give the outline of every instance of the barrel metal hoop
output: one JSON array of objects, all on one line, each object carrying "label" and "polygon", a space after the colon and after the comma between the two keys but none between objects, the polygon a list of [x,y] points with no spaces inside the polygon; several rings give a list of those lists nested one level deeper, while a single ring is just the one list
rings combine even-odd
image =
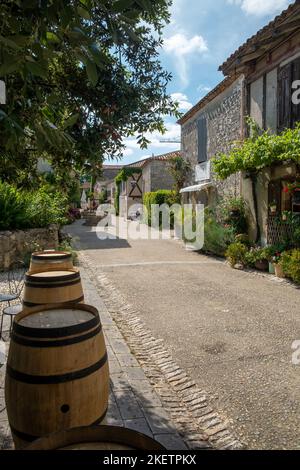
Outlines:
[{"label": "barrel metal hoop", "polygon": [[97,328],[86,334],[74,337],[62,339],[63,340],[44,341],[40,341],[19,336],[14,333],[11,334],[11,340],[18,344],[35,348],[43,348],[60,347],[67,346],[80,343],[87,340],[92,338],[102,331],[102,325],[100,324]]},{"label": "barrel metal hoop", "polygon": [[49,283],[44,281],[43,283],[39,281],[37,283],[28,281],[24,282],[26,287],[35,288],[45,288],[49,289],[54,288],[58,288],[62,287],[71,286],[80,283],[80,277],[77,278],[77,279],[69,281],[57,282],[56,280],[56,282],[52,284],[52,278],[49,285]]},{"label": "barrel metal hoop", "polygon": [[50,277],[40,276],[39,276],[38,272],[36,275],[30,274],[26,274],[25,277],[25,286],[27,282],[41,283],[50,282],[60,281],[64,280],[80,279],[80,276],[79,271],[76,271],[66,275],[62,275]]},{"label": "barrel metal hoop", "polygon": [[[25,327],[14,320],[13,327],[13,332],[22,336],[33,338],[62,338],[85,332],[90,330],[100,324],[100,319],[98,314],[90,320],[81,324],[78,324],[70,326],[57,328],[39,328]],[[69,304],[65,304],[66,308]]]},{"label": "barrel metal hoop", "polygon": [[[82,296],[74,300],[68,302],[64,302],[64,303],[66,306],[75,304],[83,301],[84,300],[84,296]],[[23,306],[26,307],[36,307],[45,305],[47,304],[41,304],[29,302],[27,302],[23,300]]]},{"label": "barrel metal hoop", "polygon": [[41,254],[35,255],[33,253],[31,259],[35,261],[40,261],[41,263],[45,260],[54,262],[58,260],[66,260],[72,258],[72,254],[71,253],[67,253],[59,255],[55,253],[51,255],[39,255]]},{"label": "barrel metal hoop", "polygon": [[[27,442],[32,442],[44,436],[34,436],[30,434],[25,433],[20,431],[15,428],[10,423],[10,427],[13,434],[20,439]],[[102,422],[106,415],[108,409],[106,408],[103,414],[94,422],[89,425],[91,426],[96,425]]]},{"label": "barrel metal hoop", "polygon": [[65,374],[57,375],[48,375],[44,376],[32,375],[17,371],[8,365],[6,370],[8,375],[13,379],[24,383],[33,384],[56,384],[68,382],[76,380],[81,379],[90,375],[102,368],[107,361],[107,351],[102,358],[97,362],[91,366],[77,371],[70,372]]}]

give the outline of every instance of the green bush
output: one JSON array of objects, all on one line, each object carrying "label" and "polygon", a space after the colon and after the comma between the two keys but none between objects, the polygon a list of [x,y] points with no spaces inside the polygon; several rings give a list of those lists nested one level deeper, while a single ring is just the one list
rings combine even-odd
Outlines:
[{"label": "green bush", "polygon": [[221,217],[225,224],[229,226],[233,229],[236,234],[243,234],[247,233],[248,227],[246,215],[246,207],[244,199],[240,197],[239,198],[233,197],[225,198],[222,202],[220,207]]},{"label": "green bush", "polygon": [[26,227],[26,199],[22,193],[12,186],[7,183],[0,182],[0,230],[19,229]]},{"label": "green bush", "polygon": [[67,223],[66,213],[67,211],[67,197],[58,192],[50,194],[43,188],[42,188],[35,192],[27,194],[27,206],[26,210],[27,224],[28,228],[45,227],[49,226],[51,224],[63,225]]},{"label": "green bush", "polygon": [[246,254],[245,258],[247,265],[251,266],[255,266],[256,263],[261,262],[268,261],[268,260],[265,248],[256,247],[252,247]]},{"label": "green bush", "polygon": [[296,249],[288,252],[283,252],[280,261],[280,265],[281,265],[285,275],[291,279],[298,284],[300,284],[300,249]]},{"label": "green bush", "polygon": [[233,267],[237,264],[242,264],[244,267],[247,263],[247,254],[248,250],[246,246],[239,242],[238,242],[231,244],[227,249],[226,253],[226,257],[232,267]]},{"label": "green bush", "polygon": [[46,186],[34,192],[30,192],[18,189],[9,184],[0,182],[0,230],[8,230],[32,228],[41,228],[49,226],[51,224],[64,225],[67,220],[65,216],[67,209],[67,197],[58,192],[49,193]]},{"label": "green bush", "polygon": [[[158,205],[160,206],[164,204],[171,206],[178,201],[177,195],[174,191],[168,190],[160,190],[158,191],[145,193],[143,197],[143,204],[145,208],[144,219],[145,223],[152,226],[157,227],[161,227],[162,221],[162,215],[160,212],[159,220],[152,220],[151,207],[153,205]],[[170,215],[171,222],[171,226],[175,225],[174,224],[174,215],[172,212]]]},{"label": "green bush", "polygon": [[234,232],[230,226],[225,226],[222,220],[218,217],[217,210],[212,208],[205,208],[204,229],[204,242],[203,251],[214,254],[218,256],[224,256],[228,246],[235,241],[234,236]]}]

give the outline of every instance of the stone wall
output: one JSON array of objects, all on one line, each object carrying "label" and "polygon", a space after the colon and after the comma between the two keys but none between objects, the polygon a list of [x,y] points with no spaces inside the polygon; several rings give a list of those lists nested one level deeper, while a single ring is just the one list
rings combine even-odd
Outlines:
[{"label": "stone wall", "polygon": [[[198,162],[198,119],[205,117],[207,122],[207,155],[209,160],[220,152],[228,153],[232,147],[233,142],[242,138],[243,132],[243,115],[242,111],[244,88],[244,78],[240,77],[226,89],[201,109],[185,123],[182,126],[181,134],[182,136],[182,153],[184,158],[190,162],[193,170],[191,173],[188,184],[192,185],[196,184],[194,170]],[[212,171],[211,176],[211,180],[214,184],[215,190],[211,192],[214,196],[227,194],[240,195],[240,175],[234,175],[225,181],[221,181],[217,180]]]},{"label": "stone wall", "polygon": [[151,173],[151,187],[150,191],[153,192],[163,189],[164,190],[172,190],[175,182],[173,177],[170,172],[169,167],[169,161],[164,161],[155,160],[150,163]]},{"label": "stone wall", "polygon": [[58,234],[58,227],[53,225],[48,228],[8,231],[0,231],[0,270],[8,269],[14,265],[18,260],[22,260],[33,251],[41,249],[46,249],[57,248],[59,243]]}]

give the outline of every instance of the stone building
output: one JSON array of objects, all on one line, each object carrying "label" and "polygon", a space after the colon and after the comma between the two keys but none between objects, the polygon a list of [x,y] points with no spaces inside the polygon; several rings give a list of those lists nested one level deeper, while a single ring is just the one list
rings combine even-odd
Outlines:
[{"label": "stone building", "polygon": [[[286,128],[292,128],[300,118],[300,104],[294,104],[292,98],[295,82],[300,79],[300,1],[298,0],[248,40],[219,67],[227,78],[239,74],[245,75],[245,99],[243,105],[243,114],[252,116],[261,128],[276,133]],[[300,179],[300,172],[295,165],[286,162],[269,168],[265,168],[259,173],[256,183],[256,190],[258,198],[258,212],[257,216],[260,233],[260,240],[262,244],[278,242],[282,237],[282,230],[287,229],[276,222],[283,211],[290,211],[300,214],[300,192],[288,196],[285,190],[286,185]],[[253,197],[252,187],[250,179],[243,175],[241,182],[241,191],[250,209],[250,234],[252,239],[257,239],[257,228]],[[276,205],[276,213],[272,214],[270,204]]]},{"label": "stone building", "polygon": [[172,158],[181,155],[179,151],[176,151],[165,154],[152,157],[124,166],[128,168],[138,168],[140,172],[138,172],[129,177],[127,181],[122,184],[120,199],[120,215],[127,217],[130,213],[131,205],[142,204],[143,194],[147,192],[152,192],[165,189],[170,191],[173,187],[175,182],[169,170],[169,163]]},{"label": "stone building", "polygon": [[242,138],[243,134],[243,76],[234,76],[225,79],[184,115],[178,122],[181,126],[181,139],[182,155],[191,165],[192,170],[190,175],[190,179],[186,187],[182,191],[184,202],[202,203],[206,205],[212,205],[216,203],[218,198],[226,194],[236,196],[240,194],[240,175],[234,175],[223,183],[217,180],[212,172],[211,160],[217,153],[229,151],[233,142]]}]

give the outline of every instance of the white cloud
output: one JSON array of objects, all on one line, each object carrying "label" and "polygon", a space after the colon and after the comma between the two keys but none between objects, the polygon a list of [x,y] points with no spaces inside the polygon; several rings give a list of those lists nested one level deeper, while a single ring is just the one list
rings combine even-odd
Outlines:
[{"label": "white cloud", "polygon": [[184,56],[196,52],[202,53],[207,51],[208,49],[205,39],[202,36],[196,35],[189,39],[187,38],[185,34],[181,33],[177,33],[172,36],[164,40],[164,47],[165,51],[169,53],[173,53],[180,56]]},{"label": "white cloud", "polygon": [[291,2],[290,0],[227,0],[229,4],[233,4],[241,6],[242,10],[247,14],[258,16],[264,16],[274,14],[280,12],[286,8]]},{"label": "white cloud", "polygon": [[181,93],[172,93],[171,96],[172,100],[178,103],[179,103],[179,110],[182,111],[186,111],[190,109],[193,105],[188,101],[188,97],[185,94]]},{"label": "white cloud", "polygon": [[163,47],[166,53],[174,55],[175,59],[175,65],[183,86],[185,87],[189,84],[187,65],[187,58],[194,54],[203,54],[208,51],[208,47],[206,42],[204,38],[199,35],[195,35],[190,38],[183,32],[177,32],[171,36],[167,37],[164,41]]}]

